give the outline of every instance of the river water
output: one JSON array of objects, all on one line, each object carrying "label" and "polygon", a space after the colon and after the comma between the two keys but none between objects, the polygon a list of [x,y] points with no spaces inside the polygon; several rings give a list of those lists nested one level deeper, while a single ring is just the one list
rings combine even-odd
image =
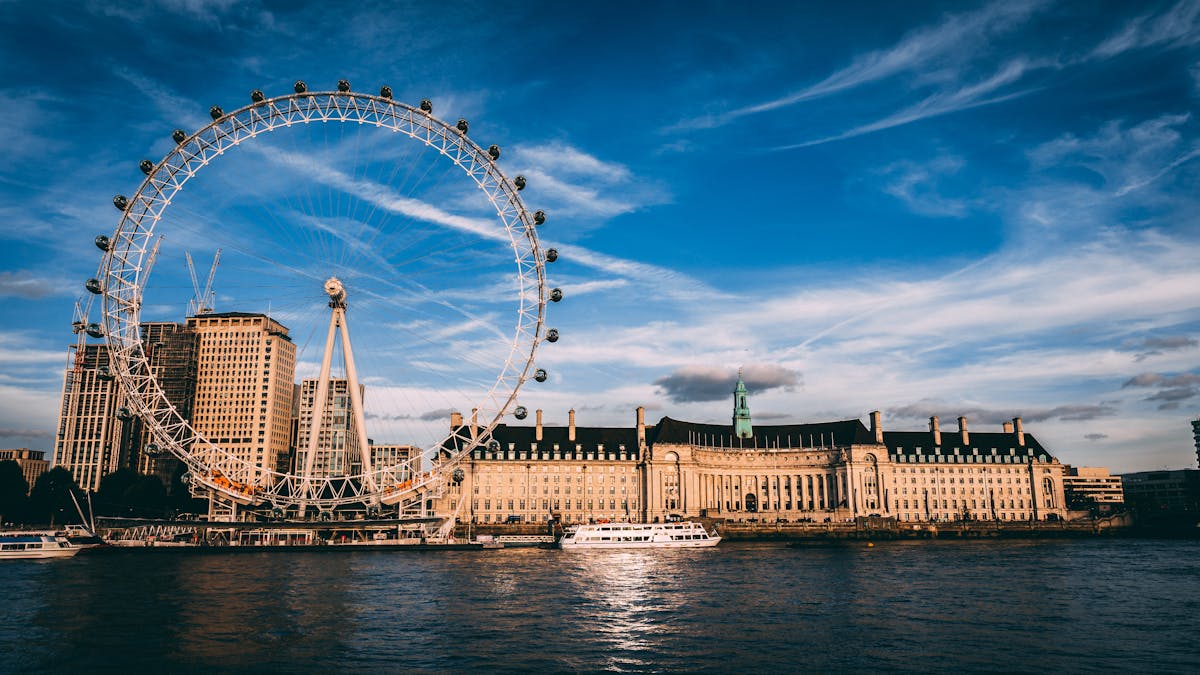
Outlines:
[{"label": "river water", "polygon": [[1087,671],[1200,672],[1200,541],[1089,539],[1054,541],[930,541],[788,547],[778,543],[725,542],[715,549],[570,552],[532,549],[433,552],[225,553],[132,550],[79,555],[72,560],[0,563],[0,672],[306,672],[379,671],[454,672],[485,670],[515,672],[647,671],[730,672],[811,671]]}]

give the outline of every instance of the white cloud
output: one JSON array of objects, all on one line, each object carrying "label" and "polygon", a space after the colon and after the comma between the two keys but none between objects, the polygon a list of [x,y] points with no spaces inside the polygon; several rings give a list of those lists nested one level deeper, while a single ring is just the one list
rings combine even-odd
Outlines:
[{"label": "white cloud", "polygon": [[1157,46],[1176,47],[1200,43],[1200,3],[1195,0],[1183,0],[1161,13],[1142,15],[1130,21],[1118,31],[1107,38],[1093,50],[1091,57],[1109,58],[1131,50]]},{"label": "white cloud", "polygon": [[[977,11],[951,15],[936,25],[914,31],[890,48],[874,51],[857,58],[849,65],[836,71],[817,83],[775,99],[713,115],[682,121],[675,129],[702,129],[723,126],[746,116],[768,112],[839,93],[904,73],[920,72],[930,68],[943,70],[949,67],[954,70],[960,61],[978,52],[980,44],[986,44],[989,39],[1017,27],[1045,4],[1041,2],[1002,2],[993,3]],[[947,104],[929,100],[924,104],[931,109],[946,109]]]}]

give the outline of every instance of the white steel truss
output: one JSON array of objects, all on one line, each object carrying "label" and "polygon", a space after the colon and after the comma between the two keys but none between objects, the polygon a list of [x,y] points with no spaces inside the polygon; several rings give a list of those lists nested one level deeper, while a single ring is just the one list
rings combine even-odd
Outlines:
[{"label": "white steel truss", "polygon": [[[187,479],[196,491],[206,490],[242,505],[269,504],[279,509],[304,505],[324,510],[344,504],[408,504],[439,493],[458,462],[485,439],[515,403],[519,389],[533,373],[535,352],[544,335],[547,296],[543,251],[537,237],[535,217],[528,212],[518,194],[518,186],[501,172],[495,157],[468,138],[465,133],[423,110],[385,97],[347,91],[304,92],[263,99],[218,118],[184,139],[153,167],[125,207],[117,229],[105,253],[97,277],[102,284],[104,336],[110,350],[114,373],[128,395],[128,406],[147,423],[157,443],[183,461],[188,469]],[[170,403],[152,373],[138,333],[142,298],[150,267],[155,230],[176,195],[190,179],[232,147],[280,128],[317,122],[366,124],[399,132],[434,149],[459,167],[489,199],[499,218],[498,236],[508,236],[516,262],[519,304],[511,347],[494,384],[476,407],[480,423],[451,429],[446,437],[423,450],[437,458],[431,470],[419,471],[421,455],[396,465],[375,467],[365,462],[362,473],[353,476],[313,477],[281,472],[240,459],[201,434]]]}]

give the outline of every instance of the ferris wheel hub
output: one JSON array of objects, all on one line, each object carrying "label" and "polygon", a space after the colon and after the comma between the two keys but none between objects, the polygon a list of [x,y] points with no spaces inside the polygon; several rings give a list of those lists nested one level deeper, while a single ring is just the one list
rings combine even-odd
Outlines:
[{"label": "ferris wheel hub", "polygon": [[324,284],[324,291],[330,298],[330,303],[331,307],[345,306],[346,292],[343,284],[336,276],[328,278]]}]

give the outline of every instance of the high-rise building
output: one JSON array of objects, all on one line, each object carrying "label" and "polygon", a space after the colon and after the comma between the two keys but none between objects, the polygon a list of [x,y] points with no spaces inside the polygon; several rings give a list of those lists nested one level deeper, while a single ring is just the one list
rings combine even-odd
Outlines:
[{"label": "high-rise building", "polygon": [[247,480],[265,483],[264,472],[275,469],[288,452],[292,412],[296,349],[283,325],[260,313],[225,312],[188,317],[187,328],[197,335],[197,360],[195,394],[192,417],[195,430],[223,449],[254,467]]},{"label": "high-rise building", "polygon": [[1200,419],[1192,420],[1192,424],[1194,439],[1194,445],[1196,452],[1198,466],[1200,464]]},{"label": "high-rise building", "polygon": [[[184,419],[191,420],[196,386],[197,364],[197,334],[187,329],[187,325],[171,322],[147,322],[140,325],[142,342],[152,374],[163,391],[168,401]],[[169,454],[157,454],[146,451],[154,441],[149,429],[139,420],[137,424],[137,468],[140,473],[158,476],[166,486],[170,486],[172,477],[179,461]]]},{"label": "high-rise building", "polygon": [[[343,378],[331,378],[329,384],[318,434],[317,448],[312,467],[312,477],[351,475],[361,472],[361,447],[347,380]],[[301,382],[298,428],[295,458],[295,473],[302,475],[306,468],[308,446],[310,441],[313,416],[319,382],[318,378],[306,378]],[[365,393],[364,388],[360,385],[360,396]]]},{"label": "high-rise building", "polygon": [[124,408],[123,394],[111,373],[108,346],[101,344],[80,344],[69,347],[69,364],[65,374],[54,451],[54,465],[67,468],[81,489],[97,491],[102,477],[128,464],[132,445],[132,418],[124,414],[120,420],[117,413]]}]

